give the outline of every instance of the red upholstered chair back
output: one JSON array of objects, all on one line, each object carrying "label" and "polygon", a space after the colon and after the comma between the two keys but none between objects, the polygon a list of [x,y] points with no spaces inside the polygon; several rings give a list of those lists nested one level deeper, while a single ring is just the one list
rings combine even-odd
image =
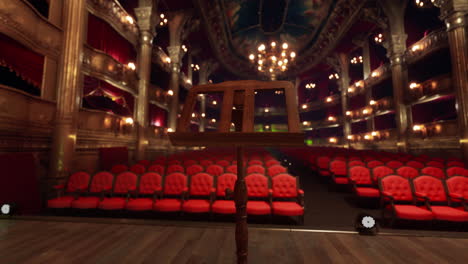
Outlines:
[{"label": "red upholstered chair back", "polygon": [[164,175],[164,170],[165,170],[164,166],[157,164],[153,164],[155,165],[151,165],[148,169],[148,172],[155,172],[159,174],[160,175]]},{"label": "red upholstered chair back", "polygon": [[420,175],[418,170],[412,167],[408,166],[403,166],[397,169],[396,170],[396,174],[404,177],[407,178],[411,179],[416,177]]},{"label": "red upholstered chair back", "polygon": [[274,157],[270,155],[267,155],[263,157],[263,161],[264,161],[266,165],[266,161],[267,162],[271,160],[275,160],[275,157]]},{"label": "red upholstered chair back", "polygon": [[188,166],[186,170],[186,174],[189,176],[191,176],[204,171],[204,169],[201,165],[195,164],[194,165]]},{"label": "red upholstered chair back", "polygon": [[408,161],[406,164],[406,166],[409,166],[417,169],[421,169],[425,167],[425,166],[422,162],[411,160],[413,161]]},{"label": "red upholstered chair back", "polygon": [[237,165],[231,165],[227,167],[226,170],[227,173],[231,173],[237,175]]},{"label": "red upholstered chair back", "polygon": [[296,178],[288,174],[282,173],[272,178],[272,185],[273,197],[286,198],[297,197],[297,183]]},{"label": "red upholstered chair back", "polygon": [[413,201],[413,197],[409,179],[396,175],[389,175],[384,177],[379,180],[380,184],[379,185],[382,193],[386,192],[393,196],[396,201]]},{"label": "red upholstered chair back", "polygon": [[192,166],[190,165],[198,164],[198,162],[192,159],[188,159],[190,160],[185,160],[183,163],[184,166],[187,167]]},{"label": "red upholstered chair back", "polygon": [[349,178],[358,184],[372,184],[372,181],[369,169],[363,166],[354,166],[349,169]]},{"label": "red upholstered chair back", "polygon": [[167,175],[164,180],[164,194],[171,195],[180,195],[187,187],[187,176],[182,173],[178,172],[176,172]]},{"label": "red upholstered chair back", "polygon": [[130,169],[130,171],[136,174],[142,174],[146,172],[146,170],[145,166],[144,166],[140,164],[134,164]]},{"label": "red upholstered chair back", "polygon": [[268,178],[265,176],[261,174],[251,174],[245,177],[245,182],[247,187],[247,191],[248,197],[267,197],[269,188],[268,187]]},{"label": "red upholstered chair back", "polygon": [[393,158],[387,157],[381,157],[380,160],[381,161],[385,163],[387,163],[393,160],[391,159]]},{"label": "red upholstered chair back", "polygon": [[166,164],[166,158],[164,157],[160,157],[158,158],[151,163],[154,164],[164,165],[163,166]]},{"label": "red upholstered chair back", "polygon": [[216,163],[216,164],[221,166],[223,167],[227,167],[231,164],[230,161],[222,159],[220,161],[219,159]]},{"label": "red upholstered chair back", "polygon": [[422,175],[413,179],[413,184],[416,192],[424,193],[431,200],[429,201],[440,202],[446,202],[447,198],[445,190],[441,179],[438,179],[434,177],[426,175]]},{"label": "red upholstered chair back", "polygon": [[447,177],[457,176],[468,176],[468,170],[464,168],[460,167],[449,167],[451,168],[447,168],[446,171]]},{"label": "red upholstered chair back", "polygon": [[207,173],[198,173],[191,177],[190,186],[190,195],[203,195],[205,196],[210,194],[212,189],[213,189],[214,177],[211,175]]},{"label": "red upholstered chair back", "polygon": [[347,166],[345,161],[339,160],[332,160],[334,161],[330,162],[330,170],[333,174],[338,175],[344,176],[347,175]]},{"label": "red upholstered chair back", "polygon": [[217,178],[217,186],[216,195],[219,196],[223,196],[225,195],[225,191],[228,187],[231,191],[234,191],[235,181],[236,183],[237,178],[236,174],[228,173],[224,173],[226,174],[223,174]]},{"label": "red upholstered chair back", "polygon": [[403,163],[399,161],[393,160],[389,161],[386,163],[386,167],[387,166],[391,168],[396,169],[404,165],[403,164]]},{"label": "red upholstered chair back", "polygon": [[459,161],[449,161],[448,163],[447,161],[446,167],[453,167],[453,166],[465,168],[465,164],[463,162]]},{"label": "red upholstered chair back", "polygon": [[265,161],[265,165],[266,167],[270,167],[276,165],[280,165],[282,164],[278,161],[274,159],[270,159],[272,160]]},{"label": "red upholstered chair back", "polygon": [[428,166],[435,167],[443,169],[445,168],[445,164],[444,166],[443,162],[435,161],[430,161],[425,164]]},{"label": "red upholstered chair back", "polygon": [[142,165],[146,167],[150,166],[151,162],[148,160],[139,160],[137,163]]},{"label": "red upholstered chair back", "polygon": [[348,167],[359,166],[365,166],[365,163],[363,161],[359,160],[352,160],[354,161],[349,161],[348,163]]},{"label": "red upholstered chair back", "polygon": [[351,156],[347,159],[350,161],[352,161],[359,160],[360,162],[361,158],[357,156]]},{"label": "red upholstered chair back", "polygon": [[433,157],[435,158],[431,158],[431,161],[436,161],[437,162],[444,163],[445,161],[445,159],[443,158]]},{"label": "red upholstered chair back", "polygon": [[158,191],[162,190],[162,177],[159,173],[155,172],[147,172],[140,177],[139,186],[139,193],[142,194],[152,194],[156,191]]},{"label": "red upholstered chair back", "polygon": [[116,164],[118,165],[114,165],[111,169],[111,172],[116,175],[123,172],[128,171],[128,166],[121,164]]},{"label": "red upholstered chair back", "polygon": [[367,167],[370,169],[372,169],[376,167],[384,165],[381,161],[375,160],[371,161],[370,160],[367,164]]},{"label": "red upholstered chair back", "polygon": [[267,169],[268,176],[270,177],[274,177],[279,174],[286,173],[287,173],[287,169],[284,167],[280,165],[273,165]]},{"label": "red upholstered chair back", "polygon": [[263,167],[263,162],[261,160],[257,159],[253,159],[249,161],[248,164],[249,166],[256,165],[262,165]]},{"label": "red upholstered chair back", "polygon": [[213,164],[213,161],[208,159],[204,159],[200,161],[200,165],[205,166],[203,167],[208,167],[208,166]]},{"label": "red upholstered chair back", "polygon": [[179,172],[184,173],[184,167],[180,165],[174,164],[175,165],[171,165],[167,167],[166,174],[170,174],[175,172]]},{"label": "red upholstered chair back", "polygon": [[377,180],[384,177],[388,175],[394,174],[394,170],[393,169],[386,166],[378,166],[372,169],[372,177],[374,181],[378,181]]},{"label": "red upholstered chair back", "polygon": [[259,165],[252,165],[248,167],[247,166],[246,174],[248,175],[254,173],[263,174],[264,176],[265,172],[265,168],[263,166]]},{"label": "red upholstered chair back", "polygon": [[206,169],[206,173],[207,173],[213,176],[217,177],[224,173],[224,167],[220,166],[221,165],[211,164],[213,165],[209,165]]},{"label": "red upholstered chair back", "polygon": [[317,158],[317,166],[321,169],[328,170],[329,168],[330,158],[327,156],[321,156]]},{"label": "red upholstered chair back", "polygon": [[441,168],[435,167],[434,167],[428,166],[430,167],[426,167],[421,170],[421,174],[426,175],[432,176],[437,178],[442,179],[446,178],[446,176],[444,172]]},{"label": "red upholstered chair back", "polygon": [[168,166],[175,165],[182,165],[182,162],[179,160],[176,159],[172,159],[168,161],[167,164]]},{"label": "red upholstered chair back", "polygon": [[136,174],[132,172],[124,172],[117,175],[115,182],[113,192],[119,194],[125,194],[129,192],[127,191],[131,191],[136,190],[137,182],[138,178]]},{"label": "red upholstered chair back", "polygon": [[80,190],[86,190],[89,186],[89,184],[91,176],[86,172],[76,172],[71,175],[68,180],[67,185],[67,192],[74,192]]},{"label": "red upholstered chair back", "polygon": [[97,193],[101,192],[105,190],[111,190],[114,178],[114,174],[107,172],[98,172],[93,176],[89,192],[93,193]]},{"label": "red upholstered chair back", "polygon": [[462,176],[455,176],[446,180],[447,188],[448,186],[448,191],[450,194],[454,194],[461,195],[464,199],[468,200],[468,177]]}]

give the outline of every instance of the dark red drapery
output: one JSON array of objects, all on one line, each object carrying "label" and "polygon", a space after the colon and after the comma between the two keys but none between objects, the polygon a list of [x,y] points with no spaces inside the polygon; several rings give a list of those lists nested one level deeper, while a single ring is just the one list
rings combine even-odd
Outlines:
[{"label": "dark red drapery", "polygon": [[95,16],[90,14],[88,20],[88,27],[87,42],[90,46],[94,48],[102,51],[108,54],[121,63],[126,64],[129,62],[136,62],[136,52],[132,44],[123,37],[113,28],[103,20]]},{"label": "dark red drapery", "polygon": [[41,55],[27,48],[18,42],[3,34],[0,34],[0,65],[8,68],[13,71],[24,80],[38,88],[42,87],[41,86],[44,67],[44,57]]},{"label": "dark red drapery", "polygon": [[153,104],[149,104],[149,120],[151,125],[159,127],[167,127],[167,115],[168,115],[167,111]]}]

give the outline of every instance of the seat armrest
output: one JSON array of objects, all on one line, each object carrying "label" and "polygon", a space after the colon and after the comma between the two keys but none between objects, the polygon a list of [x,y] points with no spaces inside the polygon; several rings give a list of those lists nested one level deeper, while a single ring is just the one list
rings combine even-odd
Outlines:
[{"label": "seat armrest", "polygon": [[299,195],[304,195],[304,191],[301,189],[299,189],[298,192]]},{"label": "seat armrest", "polygon": [[303,208],[304,206],[304,191],[301,189],[299,189],[298,192],[298,202]]},{"label": "seat armrest", "polygon": [[233,194],[233,192],[230,188],[226,188],[225,191],[225,198],[226,200],[231,199],[231,198]]},{"label": "seat armrest", "polygon": [[466,201],[466,200],[463,195],[455,193],[449,193],[449,195],[450,199],[456,202],[461,202]]},{"label": "seat armrest", "polygon": [[429,199],[426,193],[420,192],[415,192],[415,196],[420,200],[424,200],[425,201],[429,200]]}]

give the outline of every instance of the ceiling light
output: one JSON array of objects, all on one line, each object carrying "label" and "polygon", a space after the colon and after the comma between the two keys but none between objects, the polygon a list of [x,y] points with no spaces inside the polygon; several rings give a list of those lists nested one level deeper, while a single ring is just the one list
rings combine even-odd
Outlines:
[{"label": "ceiling light", "polygon": [[133,118],[129,117],[128,116],[125,120],[125,123],[129,125],[133,124],[134,120],[133,122]]},{"label": "ceiling light", "polygon": [[250,60],[254,60],[255,58],[254,54],[250,54],[249,57]]},{"label": "ceiling light", "polygon": [[276,47],[276,42],[271,42],[271,47]]},{"label": "ceiling light", "polygon": [[282,46],[283,49],[287,49],[288,48],[288,44],[287,43],[283,43]]},{"label": "ceiling light", "polygon": [[162,18],[163,20],[165,16],[162,12],[160,15],[161,20]]}]

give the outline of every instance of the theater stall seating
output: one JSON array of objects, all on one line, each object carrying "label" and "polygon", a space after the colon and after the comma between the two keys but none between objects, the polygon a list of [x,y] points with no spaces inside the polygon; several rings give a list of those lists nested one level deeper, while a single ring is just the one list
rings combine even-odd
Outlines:
[{"label": "theater stall seating", "polygon": [[379,179],[384,177],[388,175],[394,174],[395,172],[394,170],[386,166],[382,165],[383,166],[378,166],[374,168],[371,169],[373,183],[377,184]]},{"label": "theater stall seating", "polygon": [[78,196],[87,191],[89,184],[91,176],[86,172],[76,172],[71,175],[67,180],[66,184],[61,184],[53,186],[54,189],[57,190],[57,197],[53,199],[48,200],[47,205],[48,208],[70,208],[72,201],[76,199]]},{"label": "theater stall seating", "polygon": [[148,167],[152,164],[151,163],[149,160],[140,160],[136,163],[143,165],[144,167]]},{"label": "theater stall seating", "polygon": [[221,165],[211,164],[213,165],[209,165],[206,169],[206,173],[207,173],[215,177],[217,177],[224,173],[224,167],[220,166]]},{"label": "theater stall seating", "polygon": [[235,202],[232,200],[232,196],[237,178],[236,174],[230,173],[225,173],[217,178],[216,197],[216,201],[213,202],[212,207],[212,212],[218,214],[236,214]]},{"label": "theater stall seating", "polygon": [[447,189],[450,201],[452,203],[459,209],[461,210],[468,211],[468,177],[462,176],[455,176],[446,180]]},{"label": "theater stall seating", "polygon": [[397,175],[403,176],[403,177],[411,179],[416,177],[420,175],[419,171],[416,169],[412,167],[408,166],[402,166],[395,170]]},{"label": "theater stall seating", "polygon": [[98,208],[102,210],[120,210],[124,209],[129,198],[130,198],[131,192],[135,191],[137,187],[137,182],[138,178],[136,174],[132,172],[123,172],[116,176],[114,185],[113,190],[110,197],[103,198],[98,204]]},{"label": "theater stall seating", "polygon": [[459,161],[451,161],[447,162],[446,166],[447,168],[450,167],[458,167],[465,168],[465,164],[463,162]]},{"label": "theater stall seating", "polygon": [[265,161],[265,165],[267,168],[272,166],[275,165],[280,165],[282,164],[278,161],[274,159],[270,159],[272,160]]},{"label": "theater stall seating", "polygon": [[467,169],[460,167],[450,167],[446,169],[446,173],[447,177],[458,176],[467,176],[468,178],[468,169]]},{"label": "theater stall seating", "polygon": [[344,185],[349,184],[348,172],[347,167],[346,161],[340,160],[333,160],[332,162],[331,160],[329,167],[331,172],[332,180],[333,180],[335,184]]},{"label": "theater stall seating", "polygon": [[190,165],[198,164],[198,162],[194,160],[190,159],[189,160],[185,160],[183,163],[184,166],[187,167],[192,166]]},{"label": "theater stall seating", "polygon": [[160,175],[164,175],[165,167],[159,164],[154,164],[150,166],[149,165],[148,172],[155,172],[159,174]]},{"label": "theater stall seating", "polygon": [[287,173],[287,168],[284,167],[280,165],[274,165],[267,168],[267,175],[270,177],[274,177],[279,174],[286,173]]},{"label": "theater stall seating", "polygon": [[174,164],[175,165],[171,165],[166,168],[166,174],[171,174],[177,172],[184,173],[185,171],[183,166],[182,165]]},{"label": "theater stall seating", "polygon": [[421,162],[416,161],[412,160],[407,162],[406,161],[406,166],[409,166],[417,169],[421,169],[425,167],[425,165]]},{"label": "theater stall seating", "polygon": [[321,156],[317,157],[317,162],[316,160],[317,167],[319,171],[320,176],[326,177],[331,176],[331,173],[329,167],[330,161],[330,157],[326,156]]},{"label": "theater stall seating", "polygon": [[381,161],[375,160],[371,160],[373,161],[369,161],[367,164],[367,168],[372,169],[376,167],[384,165]]},{"label": "theater stall seating", "polygon": [[182,211],[190,213],[207,213],[211,212],[211,206],[214,199],[215,194],[214,181],[214,177],[207,173],[198,173],[191,177],[190,182],[190,186],[188,194],[184,201],[182,205]]},{"label": "theater stall seating", "polygon": [[400,219],[416,221],[430,221],[434,219],[432,212],[425,206],[417,206],[415,197],[413,195],[411,188],[409,179],[396,175],[389,175],[379,179],[379,188],[382,195],[381,198],[382,218],[384,222],[387,218],[386,217],[390,212],[390,226],[393,226],[395,220]]},{"label": "theater stall seating", "polygon": [[89,188],[89,192],[83,195],[72,201],[71,208],[82,209],[96,209],[99,203],[104,197],[104,196],[109,194],[112,188],[114,179],[114,175],[112,173],[104,171],[96,173],[93,177]]},{"label": "theater stall seating", "polygon": [[214,162],[208,159],[204,159],[200,161],[200,165],[204,166],[202,167],[207,167],[213,164],[214,164]]},{"label": "theater stall seating", "polygon": [[380,194],[379,190],[375,185],[372,179],[371,174],[369,169],[363,166],[355,166],[350,168],[349,169],[349,179],[352,185],[353,190],[356,195],[360,198],[379,198]]},{"label": "theater stall seating", "polygon": [[231,162],[227,160],[223,159],[216,161],[216,164],[221,166],[224,167],[224,168],[229,166],[230,164],[231,166]]},{"label": "theater stall seating", "polygon": [[164,182],[164,188],[160,199],[157,199],[154,205],[153,210],[161,212],[180,212],[185,194],[188,190],[187,183],[187,177],[184,173],[176,172],[170,174],[165,177]]},{"label": "theater stall seating", "polygon": [[450,205],[450,201],[447,196],[442,180],[431,176],[423,175],[413,179],[413,184],[415,192],[415,196],[424,201],[426,205],[434,215],[434,219],[443,221],[460,222],[464,222],[468,221],[468,212],[460,209],[451,207]]},{"label": "theater stall seating", "polygon": [[250,165],[252,166],[248,166],[246,170],[246,175],[248,175],[254,173],[261,174],[265,175],[265,168],[263,166],[259,165]]},{"label": "theater stall seating", "polygon": [[229,173],[236,174],[237,176],[237,165],[231,165],[226,168],[226,172]]},{"label": "theater stall seating", "polygon": [[110,172],[116,175],[118,174],[129,170],[128,166],[121,164],[117,164],[112,167]]},{"label": "theater stall seating", "polygon": [[130,211],[148,211],[152,210],[155,201],[157,197],[161,194],[162,188],[162,177],[159,173],[155,172],[147,172],[141,176],[139,181],[138,188],[137,192],[128,201],[126,205],[126,209]]},{"label": "theater stall seating", "polygon": [[247,215],[271,215],[271,205],[269,202],[271,197],[271,193],[268,184],[268,178],[261,174],[254,174],[249,175],[244,178],[247,189],[248,200],[247,203]]},{"label": "theater stall seating", "polygon": [[191,165],[186,168],[186,174],[189,176],[191,176],[204,171],[204,169],[201,165],[195,164]]},{"label": "theater stall seating", "polygon": [[437,178],[442,179],[446,178],[446,176],[444,172],[441,168],[428,166],[421,169],[421,174],[423,175],[427,175],[432,176]]},{"label": "theater stall seating", "polygon": [[272,207],[274,215],[291,216],[299,216],[299,223],[302,225],[304,222],[304,191],[296,187],[298,187],[296,178],[288,174],[279,174],[272,178]]},{"label": "theater stall seating", "polygon": [[263,166],[263,162],[259,159],[250,159],[252,160],[248,161],[248,165],[250,166],[255,165],[259,165]]},{"label": "theater stall seating", "polygon": [[135,165],[131,166],[130,171],[138,175],[140,175],[146,172],[146,167],[140,164],[133,164]]}]

